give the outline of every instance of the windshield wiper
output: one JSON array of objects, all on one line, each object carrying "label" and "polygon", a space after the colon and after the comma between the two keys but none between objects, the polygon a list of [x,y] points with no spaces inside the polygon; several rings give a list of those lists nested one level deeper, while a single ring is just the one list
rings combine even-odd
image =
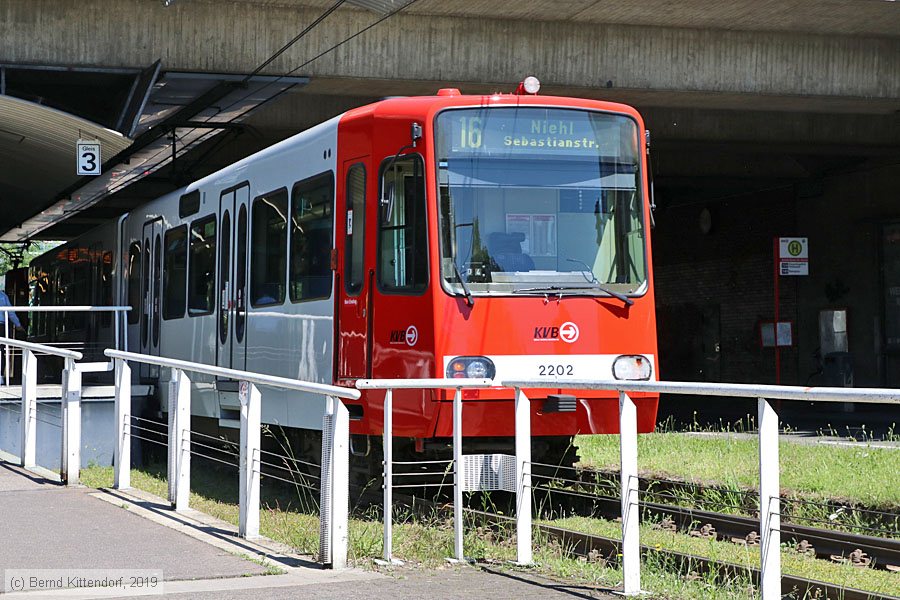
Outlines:
[{"label": "windshield wiper", "polygon": [[456,275],[463,289],[465,296],[467,305],[473,308],[474,304],[474,298],[465,281],[462,276],[460,271],[454,259],[452,263]]},{"label": "windshield wiper", "polygon": [[555,285],[540,287],[514,289],[512,293],[526,293],[531,292],[552,294],[561,296],[563,293],[573,291],[596,290],[604,292],[630,306],[634,303],[632,299],[625,295],[610,289],[598,283],[588,286],[563,286]]}]

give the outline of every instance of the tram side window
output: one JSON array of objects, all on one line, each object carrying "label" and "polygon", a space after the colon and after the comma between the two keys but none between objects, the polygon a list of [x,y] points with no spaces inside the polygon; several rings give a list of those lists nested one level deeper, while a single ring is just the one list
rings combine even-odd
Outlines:
[{"label": "tram side window", "polygon": [[345,262],[345,273],[346,290],[348,294],[355,295],[359,294],[363,286],[364,274],[364,232],[366,176],[365,167],[360,163],[352,166],[348,171],[346,185],[346,204],[347,208],[346,221]]},{"label": "tram side window", "polygon": [[184,316],[186,300],[186,285],[187,229],[186,224],[166,231],[164,241],[163,288],[163,319],[169,319],[180,318]]},{"label": "tram side window", "polygon": [[216,222],[214,216],[210,216],[194,222],[191,226],[190,245],[188,299],[188,315],[193,316],[210,314],[214,311],[215,299]]},{"label": "tram side window", "polygon": [[140,243],[136,242],[132,242],[129,247],[129,251],[127,267],[128,287],[128,305],[131,309],[128,314],[127,322],[131,325],[139,323],[140,317],[140,300],[141,292],[140,269],[141,250]]},{"label": "tram side window", "polygon": [[250,290],[251,303],[253,307],[283,304],[285,297],[287,242],[288,194],[286,188],[255,198],[252,206]]},{"label": "tram side window", "polygon": [[[54,271],[54,290],[52,303],[59,306],[72,305],[73,303],[69,301],[69,296],[72,286],[72,263],[66,262],[59,265]],[[67,312],[58,315],[55,321],[55,333],[58,335],[71,330],[71,313]]]},{"label": "tram side window", "polygon": [[332,289],[332,275],[330,261],[333,237],[334,175],[329,172],[305,180],[294,185],[292,192],[290,246],[290,271],[289,284],[291,301],[296,302],[330,297]]},{"label": "tram side window", "polygon": [[407,293],[417,293],[425,290],[428,282],[426,231],[426,213],[424,179],[424,169],[421,157],[415,156],[389,161],[383,174],[379,212],[379,247],[378,278],[381,289],[386,292]]},{"label": "tram side window", "polygon": [[[49,274],[43,270],[43,268],[32,263],[30,270],[30,285],[32,288],[31,296],[33,305],[40,306],[48,303],[52,297],[51,295]],[[40,312],[32,314],[29,320],[30,326],[30,335],[35,336],[42,336],[47,335],[48,313]]]},{"label": "tram side window", "polygon": [[[87,248],[78,247],[76,251],[76,257],[73,264],[69,293],[67,293],[69,305],[91,305],[91,268],[90,253]],[[67,313],[68,330],[84,330],[87,326],[87,313]]]},{"label": "tram side window", "polygon": [[[113,272],[113,261],[112,252],[108,251],[104,251],[101,256],[100,271],[100,292],[101,304],[108,306],[114,305],[112,276]],[[113,312],[103,312],[101,315],[101,323],[102,327],[109,328],[113,320]]]}]

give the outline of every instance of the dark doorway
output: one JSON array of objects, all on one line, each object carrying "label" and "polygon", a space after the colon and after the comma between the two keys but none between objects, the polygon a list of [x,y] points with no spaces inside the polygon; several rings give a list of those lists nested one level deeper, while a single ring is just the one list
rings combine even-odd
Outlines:
[{"label": "dark doorway", "polygon": [[657,310],[659,357],[662,379],[672,381],[699,381],[718,382],[721,378],[720,304],[684,304],[659,306]]}]

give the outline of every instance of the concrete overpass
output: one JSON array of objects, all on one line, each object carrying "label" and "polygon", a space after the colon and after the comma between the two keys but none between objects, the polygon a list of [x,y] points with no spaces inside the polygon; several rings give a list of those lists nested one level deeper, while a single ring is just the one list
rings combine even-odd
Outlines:
[{"label": "concrete overpass", "polygon": [[[418,0],[396,15],[329,53],[330,48],[369,26],[382,15],[358,6],[398,7],[401,1],[379,0],[375,2],[347,2],[262,72],[271,75],[292,74],[310,78],[301,93],[287,95],[249,120],[259,134],[254,143],[240,145],[252,150],[354,105],[385,95],[428,94],[449,82],[471,92],[509,90],[527,73],[539,74],[547,93],[599,97],[634,104],[644,111],[661,151],[657,166],[660,185],[678,195],[685,178],[705,177],[701,187],[744,185],[735,179],[765,179],[764,184],[814,175],[836,155],[856,159],[893,153],[900,139],[900,8],[885,0],[718,2],[623,1],[611,6],[591,0],[555,2],[516,1]],[[11,66],[52,65],[80,69],[145,69],[159,61],[163,71],[248,74],[332,4],[331,0],[179,0],[173,3],[151,0],[86,0],[81,2],[6,0],[0,5],[0,62]],[[75,102],[84,91],[73,93],[60,107],[95,121],[91,108],[115,95],[101,84],[87,101]],[[684,165],[683,142],[692,148],[693,165]],[[738,160],[721,159],[723,143]],[[209,169],[236,156],[226,151]],[[59,228],[49,237],[65,237],[71,233]],[[756,157],[748,170],[746,157]]]},{"label": "concrete overpass", "polygon": [[[813,254],[812,275],[782,288],[783,309],[795,324],[799,344],[786,350],[789,380],[802,383],[815,366],[810,356],[818,344],[817,319],[820,308],[859,304],[849,349],[863,356],[856,371],[861,382],[888,384],[894,352],[890,328],[900,328],[887,293],[884,232],[900,214],[895,193],[900,177],[900,4],[889,0],[683,0],[623,0],[613,3],[590,0],[418,0],[378,25],[365,30],[403,0],[349,0],[258,75],[297,77],[290,90],[249,109],[236,128],[203,139],[140,181],[117,189],[81,213],[41,224],[40,238],[65,238],[185,182],[346,109],[385,95],[426,94],[451,84],[468,92],[511,91],[526,73],[539,75],[545,93],[605,98],[638,106],[652,131],[661,223],[654,236],[660,304],[661,340],[693,335],[694,345],[668,374],[684,377],[741,380],[771,378],[770,351],[758,348],[758,323],[771,317],[771,236],[809,235]],[[115,129],[116,114],[123,114],[124,83],[105,79],[85,87],[73,74],[128,73],[136,79],[159,61],[160,82],[184,72],[247,75],[334,3],[329,0],[177,0],[167,7],[162,0],[0,0],[0,62],[7,66],[0,91],[59,109]],[[69,175],[66,185],[24,204],[13,193],[30,185],[8,172],[0,175],[0,240],[29,234],[13,227],[82,192],[89,183]],[[171,101],[180,108],[200,100],[209,89],[198,86]],[[28,69],[65,67],[69,80],[53,70],[42,80]],[[0,133],[0,153],[16,151]],[[688,331],[666,330],[666,323],[686,323]]]}]

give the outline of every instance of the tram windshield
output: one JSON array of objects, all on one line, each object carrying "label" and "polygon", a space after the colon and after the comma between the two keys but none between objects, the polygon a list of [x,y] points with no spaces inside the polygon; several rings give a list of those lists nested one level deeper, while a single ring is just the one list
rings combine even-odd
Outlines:
[{"label": "tram windshield", "polygon": [[604,295],[610,290],[622,294],[641,294],[647,275],[640,172],[639,135],[636,123],[625,116],[571,109],[524,107],[496,107],[446,110],[436,120],[438,183],[440,198],[441,268],[444,285],[453,293],[479,295],[550,292]]}]

